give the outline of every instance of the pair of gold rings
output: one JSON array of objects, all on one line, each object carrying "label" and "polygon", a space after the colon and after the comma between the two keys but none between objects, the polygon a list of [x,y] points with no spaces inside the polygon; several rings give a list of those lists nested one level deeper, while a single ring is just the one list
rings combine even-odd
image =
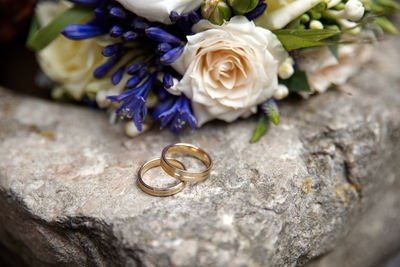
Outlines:
[{"label": "pair of gold rings", "polygon": [[[137,182],[142,191],[153,196],[171,196],[181,191],[186,186],[187,182],[196,182],[205,180],[209,177],[213,163],[211,157],[203,150],[193,145],[184,143],[178,143],[169,145],[162,150],[161,158],[155,158],[143,164],[139,170]],[[145,183],[142,178],[147,171],[158,166],[159,166],[170,176],[180,180],[178,184],[174,186],[166,188],[161,188],[153,187]],[[173,158],[172,156],[177,154],[182,154],[191,156],[196,158],[202,162],[206,168],[206,169],[200,172],[188,172],[183,163]]]}]

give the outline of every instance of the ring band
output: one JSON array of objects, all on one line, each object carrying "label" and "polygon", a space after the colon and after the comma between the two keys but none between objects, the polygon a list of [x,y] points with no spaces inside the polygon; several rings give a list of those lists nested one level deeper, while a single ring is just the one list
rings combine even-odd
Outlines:
[{"label": "ring band", "polygon": [[[164,148],[162,152],[160,165],[166,173],[182,181],[195,182],[204,180],[210,176],[211,169],[213,164],[211,157],[203,150],[193,145],[184,143],[177,143],[168,146]],[[202,161],[206,168],[203,172],[189,172],[185,169],[180,169],[173,165],[171,160],[169,157],[174,154],[185,154],[190,155]]]},{"label": "ring band", "polygon": [[[142,165],[138,172],[138,175],[137,182],[142,191],[143,191],[148,194],[154,196],[164,196],[162,197],[174,195],[179,192],[186,186],[187,182],[183,181],[181,181],[176,185],[169,188],[158,188],[150,186],[144,182],[142,178],[143,176],[148,170],[158,166],[160,166],[160,158],[156,158],[149,161]],[[168,160],[171,164],[173,166],[178,169],[180,168],[184,170],[186,169],[184,165],[179,161],[174,159],[168,159]]]}]

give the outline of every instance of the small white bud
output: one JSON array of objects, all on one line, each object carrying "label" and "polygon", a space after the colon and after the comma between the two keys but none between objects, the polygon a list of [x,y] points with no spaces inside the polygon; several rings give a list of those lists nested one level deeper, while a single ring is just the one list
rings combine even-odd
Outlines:
[{"label": "small white bud", "polygon": [[115,87],[108,90],[103,90],[99,91],[96,95],[96,101],[100,108],[105,108],[113,105],[109,99],[107,99],[107,96],[118,95],[121,93],[121,89]]},{"label": "small white bud", "polygon": [[291,77],[293,75],[294,71],[293,64],[294,66],[294,60],[290,57],[289,57],[279,66],[278,70],[278,74],[281,79],[287,79]]},{"label": "small white bud", "polygon": [[125,124],[125,132],[127,136],[131,137],[135,137],[147,131],[151,128],[151,123],[150,123],[146,121],[142,124],[142,131],[138,131],[138,130],[133,122],[134,121],[130,121]]},{"label": "small white bud", "polygon": [[364,8],[363,3],[358,0],[349,0],[345,5],[344,10],[345,18],[346,18],[352,21],[358,21],[363,17],[365,9]]},{"label": "small white bud", "polygon": [[289,95],[289,91],[287,87],[288,86],[286,86],[282,84],[278,84],[278,86],[273,96],[276,100],[279,100],[284,98]]},{"label": "small white bud", "polygon": [[320,30],[324,29],[324,27],[322,23],[318,20],[312,20],[309,25],[309,28],[312,29],[316,29]]},{"label": "small white bud", "polygon": [[104,91],[99,91],[96,95],[96,101],[99,107],[104,108],[110,106],[111,102],[106,98],[108,95],[106,90],[102,90]]}]

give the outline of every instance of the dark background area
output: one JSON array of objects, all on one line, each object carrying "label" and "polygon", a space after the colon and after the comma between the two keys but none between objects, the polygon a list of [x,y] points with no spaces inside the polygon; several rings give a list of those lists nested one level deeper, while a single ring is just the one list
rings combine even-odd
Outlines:
[{"label": "dark background area", "polygon": [[40,89],[35,82],[35,77],[38,73],[39,67],[36,61],[35,54],[27,49],[25,45],[29,29],[32,14],[37,0],[0,0],[0,86],[8,88],[21,93],[47,98],[51,97],[49,90]]},{"label": "dark background area", "polygon": [[34,95],[39,97],[48,98],[50,97],[50,91],[46,89],[42,89],[37,86],[35,82],[35,78],[39,70],[35,55],[32,51],[30,51],[25,47],[26,39],[29,27],[29,21],[26,21],[22,29],[14,39],[0,44],[0,86],[5,87],[17,92],[25,94]]}]

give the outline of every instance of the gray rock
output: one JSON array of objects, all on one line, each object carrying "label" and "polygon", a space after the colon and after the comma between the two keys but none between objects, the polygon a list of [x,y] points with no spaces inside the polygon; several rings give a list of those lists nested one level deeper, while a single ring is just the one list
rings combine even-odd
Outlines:
[{"label": "gray rock", "polygon": [[334,250],[325,256],[317,259],[308,264],[307,267],[335,267],[339,266],[354,267],[360,266],[367,267],[379,266],[392,267],[400,266],[400,254],[393,255],[400,252],[400,196],[399,192],[400,184],[400,179],[397,178],[396,182],[385,193],[371,208],[369,208],[359,221],[355,225],[343,242],[336,244]]},{"label": "gray rock", "polygon": [[[353,94],[334,91],[306,100],[290,100],[281,105],[281,124],[273,129],[256,144],[250,145],[248,141],[255,125],[255,119],[242,120],[231,124],[218,122],[209,124],[193,132],[187,131],[178,136],[155,129],[134,139],[125,137],[122,127],[110,125],[102,112],[13,94],[1,88],[0,95],[0,237],[2,243],[34,266],[250,266],[290,266],[301,265],[335,248],[352,229],[374,203],[379,203],[389,188],[399,188],[400,132],[399,56],[397,52],[400,42],[400,38],[392,38],[379,46],[372,62],[364,66],[362,70],[345,88]],[[196,144],[212,154],[215,164],[211,177],[204,182],[188,185],[180,194],[165,198],[152,197],[140,191],[135,182],[136,172],[142,163],[159,155],[164,146],[178,141]],[[386,249],[396,251],[397,247],[393,246]]]}]

